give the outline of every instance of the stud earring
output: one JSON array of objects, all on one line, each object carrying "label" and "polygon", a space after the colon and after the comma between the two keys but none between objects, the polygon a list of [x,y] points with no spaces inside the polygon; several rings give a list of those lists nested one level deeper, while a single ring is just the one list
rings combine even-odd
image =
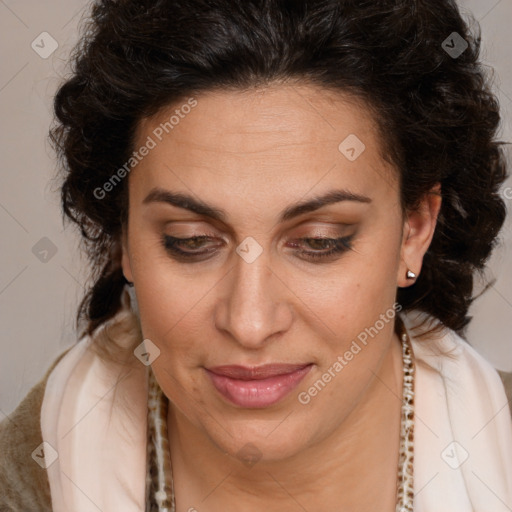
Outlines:
[{"label": "stud earring", "polygon": [[416,278],[416,274],[410,270],[407,270],[407,271],[406,275],[407,279],[414,279]]}]

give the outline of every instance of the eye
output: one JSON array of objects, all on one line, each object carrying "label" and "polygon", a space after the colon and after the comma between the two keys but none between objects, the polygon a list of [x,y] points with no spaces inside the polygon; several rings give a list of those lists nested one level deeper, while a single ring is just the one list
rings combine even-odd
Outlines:
[{"label": "eye", "polygon": [[[340,254],[352,248],[351,242],[353,235],[337,238],[315,237],[309,238],[309,237],[298,239],[301,242],[306,242],[308,247],[315,250],[299,250],[298,252],[303,255],[308,259],[317,260],[322,258],[326,259],[334,255]],[[290,245],[295,246],[299,246],[294,242]]]},{"label": "eye", "polygon": [[197,250],[203,248],[208,241],[214,240],[214,237],[207,235],[203,235],[186,238],[180,238],[167,235],[163,235],[163,244],[166,249],[178,258],[193,258],[199,256],[203,256],[212,252],[216,249],[215,248],[206,250]]},{"label": "eye", "polygon": [[[172,254],[175,259],[185,261],[196,261],[205,259],[211,254],[216,252],[217,248],[223,245],[223,241],[219,244],[208,244],[208,242],[214,242],[216,237],[208,235],[203,235],[186,238],[175,237],[168,235],[164,235],[162,239],[162,243],[166,250]],[[352,248],[351,241],[354,235],[337,238],[317,237],[306,237],[294,240],[287,245],[294,247],[301,247],[305,244],[310,250],[299,249],[297,252],[307,259],[315,260],[326,259],[335,255],[340,254]]]}]

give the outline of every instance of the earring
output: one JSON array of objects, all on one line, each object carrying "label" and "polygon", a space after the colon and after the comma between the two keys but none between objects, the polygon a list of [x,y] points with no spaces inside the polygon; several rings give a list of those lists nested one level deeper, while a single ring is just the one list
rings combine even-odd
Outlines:
[{"label": "earring", "polygon": [[410,270],[408,268],[406,275],[407,279],[414,279],[416,278],[416,274]]}]

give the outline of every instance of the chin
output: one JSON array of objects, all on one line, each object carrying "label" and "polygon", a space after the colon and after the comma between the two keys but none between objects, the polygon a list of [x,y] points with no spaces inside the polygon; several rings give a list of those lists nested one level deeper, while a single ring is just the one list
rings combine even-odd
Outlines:
[{"label": "chin", "polygon": [[[226,453],[251,467],[258,463],[268,463],[279,462],[291,458],[308,448],[305,425],[287,425],[281,420],[277,421],[259,422],[254,426],[254,420],[249,420],[246,428],[230,428],[226,425],[226,431],[222,430],[210,436],[212,440],[222,452]],[[230,432],[227,436],[225,431]]]}]

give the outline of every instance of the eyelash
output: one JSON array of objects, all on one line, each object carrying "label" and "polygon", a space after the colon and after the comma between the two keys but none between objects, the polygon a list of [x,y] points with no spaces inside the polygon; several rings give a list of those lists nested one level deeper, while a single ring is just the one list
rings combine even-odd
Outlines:
[{"label": "eyelash", "polygon": [[[298,239],[300,241],[309,241],[313,240],[328,243],[332,247],[327,251],[322,252],[318,251],[312,251],[298,250],[299,253],[314,261],[322,259],[326,259],[336,254],[340,254],[352,249],[351,241],[354,235],[337,238],[311,237],[306,237]],[[179,238],[164,234],[162,243],[165,249],[174,255],[177,259],[190,260],[196,259],[214,251],[208,250],[200,252],[196,252],[184,251],[178,248],[179,245],[190,241],[207,240],[211,240],[212,237],[205,235],[186,238]]]}]

